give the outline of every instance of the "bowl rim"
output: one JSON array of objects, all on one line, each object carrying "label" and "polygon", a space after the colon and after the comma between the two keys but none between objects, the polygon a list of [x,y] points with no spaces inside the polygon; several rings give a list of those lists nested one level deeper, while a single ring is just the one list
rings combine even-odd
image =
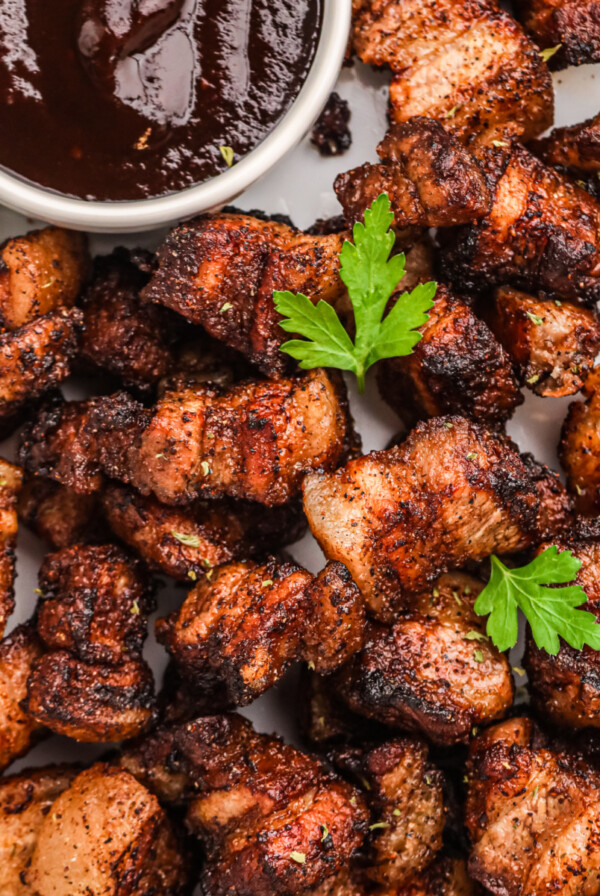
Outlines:
[{"label": "bowl rim", "polygon": [[319,116],[337,80],[345,56],[351,21],[352,0],[323,0],[323,19],[316,54],[304,84],[289,110],[266,138],[253,150],[231,168],[205,182],[163,197],[135,200],[113,201],[86,200],[68,197],[35,185],[4,169],[0,169],[0,204],[32,217],[75,229],[100,232],[133,232],[154,229],[193,215],[215,210],[233,200],[265,174],[288,152],[300,142]]}]

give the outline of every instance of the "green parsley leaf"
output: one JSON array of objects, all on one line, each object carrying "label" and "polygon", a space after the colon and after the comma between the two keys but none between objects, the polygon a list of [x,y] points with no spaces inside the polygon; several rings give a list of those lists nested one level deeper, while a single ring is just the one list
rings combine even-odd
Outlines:
[{"label": "green parsley leaf", "polygon": [[[582,564],[568,551],[559,553],[556,546],[551,546],[522,568],[509,569],[495,556],[491,556],[492,572],[488,583],[477,599],[474,609],[478,615],[489,615],[486,631],[498,650],[504,651],[516,645],[518,634],[518,608],[522,610],[528,621],[537,647],[555,656],[560,648],[559,635],[573,648],[581,649],[586,643],[596,650],[600,649],[600,628],[593,613],[576,609],[588,600],[581,586],[572,584]],[[554,588],[550,585],[566,585],[566,587]]]},{"label": "green parsley leaf", "polygon": [[187,546],[194,547],[200,547],[200,540],[198,536],[192,535],[187,534],[174,531],[171,531],[171,535],[176,539],[183,544]]},{"label": "green parsley leaf", "polygon": [[390,256],[395,240],[391,227],[393,219],[389,197],[382,193],[365,213],[365,222],[354,225],[353,234],[354,244],[346,240],[340,254],[340,276],[347,288],[354,311],[356,335],[353,343],[332,306],[321,300],[315,306],[306,295],[274,291],[275,306],[284,319],[279,323],[283,330],[306,338],[290,340],[281,346],[281,350],[296,359],[303,370],[323,366],[354,372],[358,380],[359,390],[363,393],[366,371],[380,359],[409,355],[422,336],[417,329],[428,321],[427,311],[432,307],[437,285],[433,282],[418,285],[412,292],[401,295],[385,318],[384,314],[389,300],[405,273],[405,255]]},{"label": "green parsley leaf", "polygon": [[543,318],[527,310],[526,314],[529,319],[533,323],[538,326],[543,324],[544,321]]},{"label": "green parsley leaf", "polygon": [[553,47],[544,49],[540,51],[540,55],[546,63],[562,48],[562,42]]},{"label": "green parsley leaf", "polygon": [[306,860],[306,854],[302,852],[297,851],[293,851],[289,854],[291,859],[299,864],[305,864]]},{"label": "green parsley leaf", "polygon": [[234,160],[234,151],[232,147],[227,145],[220,145],[219,150],[225,162],[228,167],[232,167]]}]

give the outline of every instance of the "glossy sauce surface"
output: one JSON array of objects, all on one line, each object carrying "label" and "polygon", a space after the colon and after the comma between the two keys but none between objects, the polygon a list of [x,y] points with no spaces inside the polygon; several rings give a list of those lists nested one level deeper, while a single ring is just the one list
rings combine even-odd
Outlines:
[{"label": "glossy sauce surface", "polygon": [[204,181],[226,169],[231,147],[235,163],[260,143],[289,108],[301,88],[316,52],[321,20],[321,0],[0,0],[0,165],[33,182],[65,194],[89,199],[122,200],[160,196]]}]

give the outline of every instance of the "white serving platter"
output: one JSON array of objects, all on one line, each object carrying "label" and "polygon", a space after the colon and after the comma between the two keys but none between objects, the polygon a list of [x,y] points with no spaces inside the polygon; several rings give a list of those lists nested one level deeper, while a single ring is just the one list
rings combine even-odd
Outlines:
[{"label": "white serving platter", "polygon": [[[332,188],[333,180],[339,172],[376,158],[375,147],[386,131],[387,76],[358,65],[342,70],[337,90],[350,103],[352,112],[351,127],[354,139],[351,149],[340,158],[322,159],[307,139],[235,203],[241,209],[262,209],[269,213],[286,213],[299,227],[309,227],[317,218],[339,214],[339,207]],[[540,399],[527,392],[525,401],[508,425],[508,431],[523,450],[531,451],[540,460],[557,469],[556,449],[561,425],[570,399]],[[556,125],[569,125],[593,116],[600,111],[600,65],[568,70],[555,76],[557,104]],[[349,378],[352,411],[366,451],[385,447],[400,428],[398,418],[380,399],[372,376],[364,396],[359,396]],[[294,670],[286,679],[244,711],[261,731],[276,731],[288,740],[295,740]],[[9,629],[30,617],[36,602],[37,573],[46,548],[22,526],[18,542],[17,564],[16,611],[10,621]],[[82,745],[60,737],[53,737],[40,744],[8,771],[59,761],[89,761],[107,750],[103,745]],[[156,247],[162,236],[161,232],[127,237],[94,236],[91,241],[93,253],[109,252],[116,245]],[[314,539],[309,535],[290,549],[297,561],[313,571],[322,568],[323,557]],[[0,239],[23,233],[39,224],[0,207]],[[166,661],[166,653],[154,642],[152,620],[145,652],[159,683]],[[159,616],[182,602],[184,592],[181,587],[166,584],[159,591]],[[14,460],[15,437],[0,446],[0,455]],[[70,397],[84,397],[83,384],[69,383],[64,391]]]}]

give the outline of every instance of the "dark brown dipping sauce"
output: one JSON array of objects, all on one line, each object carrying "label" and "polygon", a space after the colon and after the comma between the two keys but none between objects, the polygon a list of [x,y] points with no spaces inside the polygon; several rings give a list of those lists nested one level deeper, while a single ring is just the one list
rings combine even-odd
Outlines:
[{"label": "dark brown dipping sauce", "polygon": [[289,108],[302,87],[314,57],[320,32],[322,0],[0,0],[0,166],[34,183],[70,196],[103,200],[130,200],[164,195],[204,181],[227,169],[227,161],[238,161],[263,140]]}]

